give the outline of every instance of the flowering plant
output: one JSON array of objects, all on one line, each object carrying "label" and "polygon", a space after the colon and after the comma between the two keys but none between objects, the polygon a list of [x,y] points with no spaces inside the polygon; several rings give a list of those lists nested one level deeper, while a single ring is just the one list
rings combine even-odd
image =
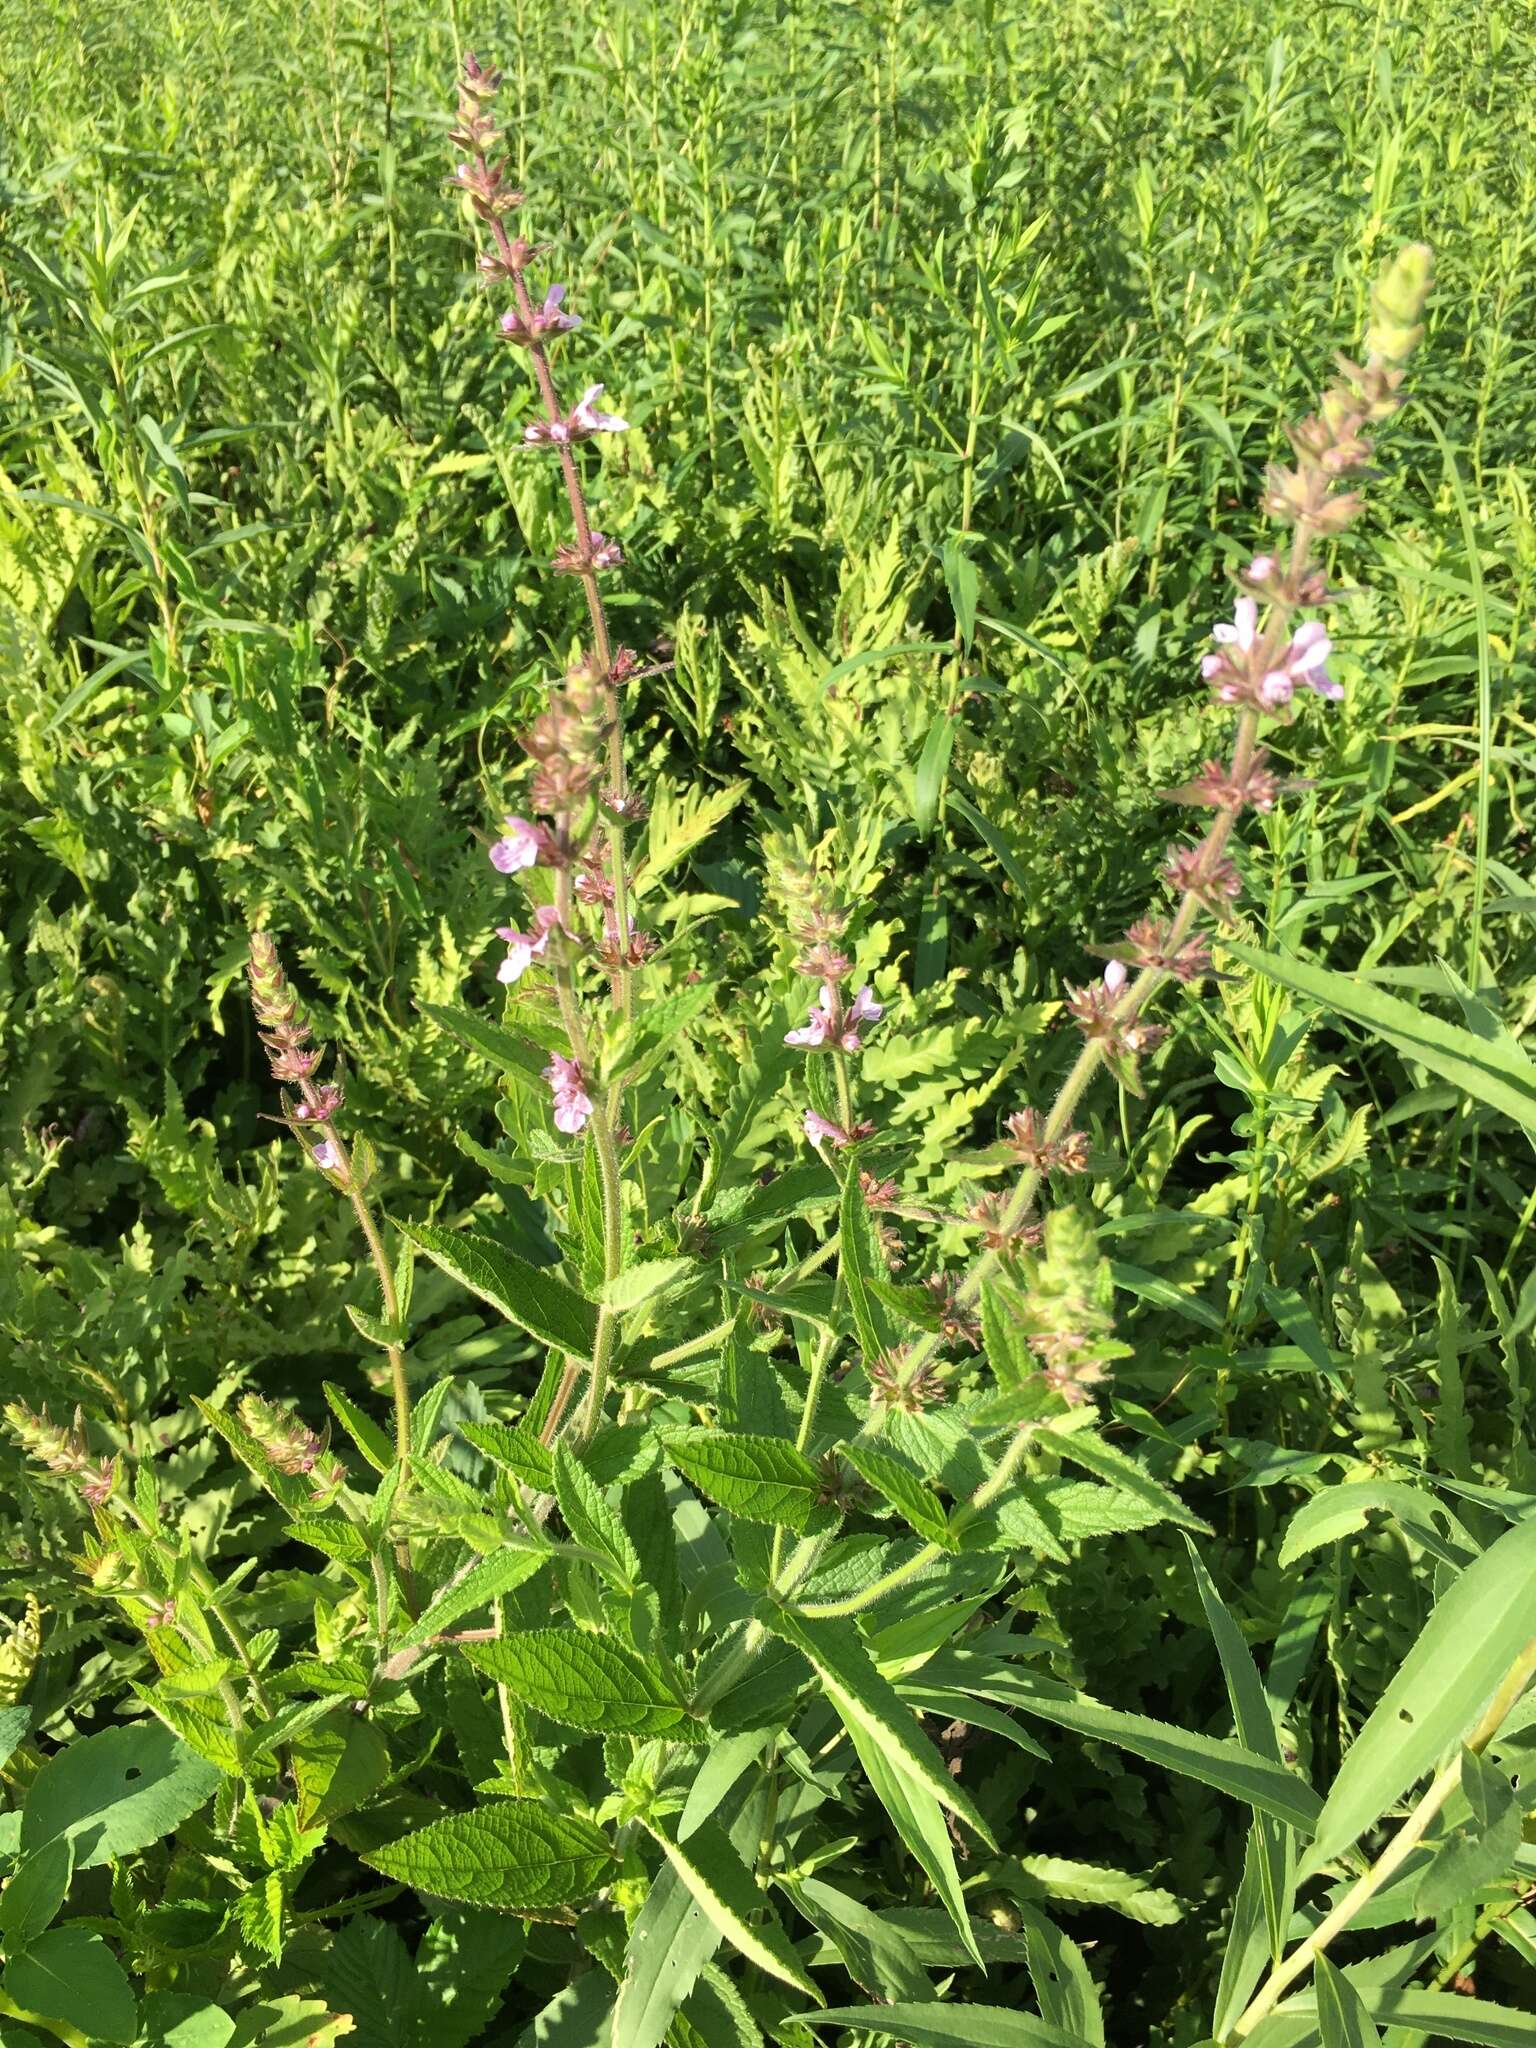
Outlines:
[{"label": "flowering plant", "polygon": [[[464,1142],[489,1182],[469,1217],[426,1217],[406,1181],[390,1188],[340,1071],[327,1063],[266,929],[251,934],[248,991],[282,1126],[360,1234],[377,1303],[348,1313],[377,1356],[390,1422],[328,1383],[329,1425],[251,1390],[207,1389],[197,1410],[272,1507],[265,1535],[304,1557],[262,1584],[208,1569],[155,1468],[18,1398],[6,1412],[21,1449],[89,1515],[75,1558],[87,1586],[143,1635],[142,1719],[24,1763],[1,2010],[67,2038],[232,2041],[219,2001],[243,2005],[239,2043],[360,2032],[387,2043],[476,2039],[506,2009],[551,2048],[897,2039],[956,2048],[1103,2048],[1107,1972],[1056,1921],[1118,1870],[1033,1854],[1012,1827],[1027,1772],[1085,1739],[1233,1801],[1249,1831],[1214,1997],[1178,2040],[1365,2043],[1377,2016],[1425,2030],[1444,2018],[1439,1992],[1402,1989],[1422,1958],[1354,1979],[1335,1967],[1334,1941],[1409,1882],[1421,1916],[1465,1916],[1522,1855],[1511,1750],[1536,1656],[1527,1606],[1533,1522],[1479,1540],[1374,1480],[1368,1500],[1315,1496],[1287,1537],[1282,1564],[1389,1508],[1447,1573],[1441,1596],[1321,1796],[1286,1726],[1312,1609],[1287,1606],[1265,1674],[1192,1541],[1183,1604],[1215,1642],[1236,1736],[1133,1713],[1086,1691],[1052,1609],[1052,1586],[1102,1540],[1164,1526],[1209,1544],[1216,1504],[1188,1497],[1203,1433],[1227,1429],[1237,1354],[1191,1360],[1150,1408],[1117,1321],[1117,1292],[1178,1288],[1106,1249],[1115,1232],[1170,1230],[1147,1164],[1144,1205],[1110,1216],[1091,1199],[1116,1165],[1097,1100],[1151,1097],[1168,1028],[1150,1010],[1181,987],[1223,1003],[1244,950],[1242,821],[1274,818],[1293,789],[1265,744],[1306,702],[1343,696],[1321,614],[1338,600],[1316,555],[1359,517],[1372,430],[1394,414],[1430,282],[1427,252],[1404,250],[1376,285],[1363,363],[1345,362],[1263,493],[1286,546],[1251,558],[1200,667],[1232,738],[1170,796],[1209,821],[1162,860],[1163,902],[1096,949],[1103,963],[1054,1004],[1073,1052],[1053,1093],[1005,1107],[991,1141],[917,1180],[895,1115],[909,994],[868,941],[871,907],[806,820],[770,850],[778,958],[762,984],[740,987],[689,934],[706,907],[667,901],[672,863],[626,745],[627,697],[657,669],[616,641],[603,591],[624,545],[591,523],[587,442],[643,431],[600,407],[601,383],[567,404],[555,368],[581,321],[517,227],[523,202],[498,154],[496,71],[465,59],[453,181],[483,234],[478,275],[501,296],[496,332],[527,357],[539,408],[517,443],[556,470],[571,524],[549,566],[580,589],[580,635],[519,742],[518,790],[486,850],[508,918],[486,931],[497,1000],[432,1006],[434,1022],[499,1077],[501,1143]],[[490,1309],[515,1377],[493,1405],[420,1357],[421,1300],[469,1298]],[[52,1924],[76,1873],[111,1864],[115,1913],[154,1982],[140,2007],[93,1927]],[[1469,1999],[1457,2038],[1516,2041],[1518,2016]],[[1312,1088],[1293,1035],[1264,1072],[1277,1101]],[[171,1836],[160,1896],[147,1903],[127,1865]],[[1147,1882],[1115,1897],[1164,1919],[1171,1895]],[[1384,1845],[1359,1846],[1427,1779]],[[72,1967],[95,1986],[82,2007],[56,1988]]]}]

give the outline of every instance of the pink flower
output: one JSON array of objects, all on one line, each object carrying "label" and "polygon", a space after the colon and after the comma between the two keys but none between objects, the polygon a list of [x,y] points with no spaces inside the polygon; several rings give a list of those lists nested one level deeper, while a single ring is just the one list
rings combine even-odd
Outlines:
[{"label": "pink flower", "polygon": [[[1206,680],[1216,682],[1221,679],[1237,680],[1245,674],[1245,665],[1225,650],[1234,648],[1239,656],[1248,655],[1257,639],[1257,602],[1252,596],[1241,596],[1235,602],[1233,622],[1217,622],[1212,628],[1211,637],[1223,651],[1203,657],[1200,671]],[[1218,696],[1225,692],[1218,688]]]},{"label": "pink flower", "polygon": [[825,1044],[832,1032],[837,1010],[837,994],[832,984],[824,982],[816,1004],[810,1009],[808,1025],[785,1034],[784,1044],[808,1048],[819,1047]]},{"label": "pink flower", "polygon": [[861,1051],[862,1041],[858,1028],[861,1023],[874,1023],[883,1015],[883,1006],[874,1000],[872,988],[865,985],[846,1012],[842,1006],[841,993],[833,982],[825,981],[805,1027],[786,1034],[784,1043],[812,1049],[832,1043],[849,1053]]},{"label": "pink flower", "polygon": [[313,1148],[311,1157],[315,1165],[326,1171],[338,1171],[341,1163],[338,1148],[331,1139],[327,1138]]},{"label": "pink flower", "polygon": [[598,383],[587,388],[571,415],[571,425],[584,434],[627,431],[629,423],[620,417],[595,409],[594,402],[602,393],[605,387]]},{"label": "pink flower", "polygon": [[806,1137],[815,1145],[828,1144],[837,1149],[845,1148],[856,1141],[874,1134],[875,1125],[868,1121],[857,1121],[851,1129],[847,1129],[821,1116],[813,1110],[806,1110],[803,1116],[803,1126]]},{"label": "pink flower", "polygon": [[542,306],[532,309],[526,321],[518,309],[509,310],[500,317],[501,333],[509,340],[526,345],[540,341],[546,336],[572,331],[582,324],[580,317],[561,310],[566,288],[562,285],[554,285],[549,288]]},{"label": "pink flower", "polygon": [[489,857],[493,866],[503,873],[508,874],[532,867],[547,857],[550,846],[548,829],[511,814],[504,819],[505,833],[489,850]]},{"label": "pink flower", "polygon": [[883,1014],[883,1006],[874,1000],[872,988],[866,984],[859,992],[845,1017],[845,1027],[840,1039],[843,1049],[850,1052],[860,1050],[861,1042],[856,1027],[861,1023],[876,1023]]},{"label": "pink flower", "polygon": [[505,984],[515,984],[536,957],[543,955],[546,950],[551,932],[558,922],[558,911],[552,906],[541,906],[533,913],[535,930],[531,933],[523,933],[509,927],[498,927],[496,935],[506,941],[509,951],[498,969],[497,980]]},{"label": "pink flower", "polygon": [[597,433],[627,431],[629,423],[620,417],[598,410],[594,402],[606,388],[601,385],[589,386],[567,417],[559,420],[530,422],[524,429],[524,441],[531,444],[546,443],[565,444],[583,440]]},{"label": "pink flower", "polygon": [[1289,703],[1296,685],[1304,685],[1325,698],[1336,701],[1343,697],[1343,687],[1327,672],[1326,663],[1333,644],[1320,621],[1311,620],[1300,626],[1274,668],[1264,676],[1260,696],[1266,706]]},{"label": "pink flower", "polygon": [[1124,986],[1127,979],[1127,969],[1125,964],[1118,960],[1111,960],[1106,967],[1102,978],[1104,986],[1111,996],[1117,995]]},{"label": "pink flower", "polygon": [[584,1090],[584,1079],[580,1063],[554,1053],[542,1076],[550,1084],[554,1106],[554,1122],[557,1129],[569,1135],[580,1132],[593,1112],[594,1105]]}]

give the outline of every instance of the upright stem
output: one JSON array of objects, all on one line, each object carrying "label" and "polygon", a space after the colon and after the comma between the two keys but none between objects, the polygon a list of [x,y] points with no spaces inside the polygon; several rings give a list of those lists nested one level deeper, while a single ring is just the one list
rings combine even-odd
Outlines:
[{"label": "upright stem", "polygon": [[[1385,1849],[1308,1938],[1275,1968],[1226,2037],[1231,2045],[1243,2041],[1275,2007],[1288,1987],[1302,1976],[1407,1859],[1460,1782],[1460,1757],[1440,1772]],[[1519,1655],[1467,1742],[1465,1747],[1479,1753],[1494,1737],[1536,1670],[1536,1642],[1534,1638]]]}]

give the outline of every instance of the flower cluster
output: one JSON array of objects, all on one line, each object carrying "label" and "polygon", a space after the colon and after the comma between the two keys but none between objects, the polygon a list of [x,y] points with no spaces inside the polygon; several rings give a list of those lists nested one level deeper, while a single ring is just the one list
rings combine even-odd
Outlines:
[{"label": "flower cluster", "polygon": [[328,1432],[323,1436],[310,1429],[295,1412],[252,1393],[242,1397],[237,1408],[238,1420],[275,1470],[286,1476],[311,1478],[318,1496],[331,1494],[345,1482],[345,1469],[338,1459],[328,1454]]},{"label": "flower cluster", "polygon": [[247,968],[252,1009],[273,1077],[283,1084],[282,1111],[291,1128],[305,1133],[311,1162],[324,1172],[337,1175],[349,1192],[366,1184],[369,1174],[367,1154],[357,1160],[349,1159],[332,1126],[344,1103],[344,1090],[338,1081],[320,1083],[314,1078],[325,1054],[311,1043],[311,1031],[282,968],[275,943],[266,931],[251,932]]},{"label": "flower cluster", "polygon": [[24,1451],[53,1474],[74,1481],[87,1505],[96,1510],[104,1506],[117,1488],[121,1465],[118,1457],[94,1457],[85,1440],[81,1410],[77,1409],[69,1427],[54,1424],[46,1408],[35,1413],[22,1401],[12,1401],[4,1409],[7,1424]]},{"label": "flower cluster", "polygon": [[550,1086],[553,1103],[553,1118],[556,1128],[568,1136],[580,1133],[594,1112],[594,1103],[586,1092],[582,1066],[579,1061],[554,1054],[543,1070],[543,1077]]},{"label": "flower cluster", "polygon": [[785,1035],[784,1044],[809,1049],[829,1046],[847,1053],[856,1053],[862,1049],[861,1025],[877,1023],[883,1013],[883,1006],[876,1001],[869,985],[861,988],[850,1005],[844,1005],[841,990],[832,979],[823,982],[817,1001],[810,1011],[808,1024]]},{"label": "flower cluster", "polygon": [[1008,1145],[1025,1167],[1039,1173],[1080,1174],[1088,1169],[1088,1140],[1082,1132],[1070,1130],[1055,1138],[1046,1136],[1045,1122],[1032,1107],[1010,1115],[1004,1125]]}]

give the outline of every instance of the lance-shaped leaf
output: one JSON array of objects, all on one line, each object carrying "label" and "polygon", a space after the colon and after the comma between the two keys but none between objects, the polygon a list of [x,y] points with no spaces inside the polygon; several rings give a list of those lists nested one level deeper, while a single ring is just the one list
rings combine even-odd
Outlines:
[{"label": "lance-shaped leaf", "polygon": [[1536,1635],[1536,1523],[1516,1524],[1463,1572],[1436,1605],[1412,1649],[1345,1756],[1316,1825],[1314,1842],[1300,1874],[1305,1877],[1351,1844],[1410,1787],[1468,1735],[1511,1667]]},{"label": "lance-shaped leaf", "polygon": [[[1094,1739],[1103,1740],[1233,1796],[1309,1835],[1314,1828],[1323,1802],[1299,1776],[1236,1743],[1202,1735],[1144,1716],[1108,1707],[1059,1682],[1014,1669],[1002,1669],[988,1659],[957,1651],[945,1659],[945,1684],[1040,1717]],[[975,1676],[967,1676],[974,1661]]]},{"label": "lance-shaped leaf", "polygon": [[884,1267],[858,1173],[850,1169],[845,1176],[840,1207],[840,1270],[853,1315],[859,1345],[867,1365],[872,1366],[886,1358],[896,1345],[896,1332],[889,1315],[874,1290],[874,1279],[884,1277]]},{"label": "lance-shaped leaf", "polygon": [[565,1725],[595,1732],[703,1738],[703,1732],[671,1690],[658,1667],[609,1641],[571,1627],[509,1632],[496,1641],[463,1645],[469,1660],[506,1688],[516,1700]]},{"label": "lance-shaped leaf", "polygon": [[681,1843],[655,1822],[647,1820],[648,1827],[706,1918],[747,1960],[821,2003],[820,1992],[805,1972],[760,1889],[723,1830],[710,1820],[698,1824]]},{"label": "lance-shaped leaf", "polygon": [[710,1498],[742,1520],[789,1527],[800,1533],[819,1531],[834,1525],[836,1513],[820,1500],[824,1481],[814,1465],[790,1444],[778,1438],[700,1428],[668,1432],[662,1441],[664,1454],[680,1473]]},{"label": "lance-shaped leaf", "polygon": [[[1186,1536],[1192,1570],[1223,1669],[1238,1737],[1248,1749],[1283,1769],[1284,1765],[1273,1715],[1259,1673],[1246,1642],[1190,1539]],[[1280,1959],[1294,1901],[1294,1836],[1270,1814],[1258,1813],[1255,1838],[1272,1960]]]},{"label": "lance-shaped leaf", "polygon": [[401,1224],[396,1227],[438,1266],[513,1323],[541,1341],[579,1359],[589,1359],[595,1340],[597,1309],[548,1269],[537,1267],[487,1237],[430,1225]]},{"label": "lance-shaped leaf", "polygon": [[[1470,2048],[1536,2048],[1536,2013],[1452,1993],[1389,1988],[1358,1981],[1354,1987],[1367,2014],[1379,2028],[1402,2029],[1405,2035],[1427,2037],[1436,2042],[1465,2043]],[[1244,2048],[1314,2048],[1318,2038],[1318,2006],[1315,1992],[1310,1988],[1290,1998],[1246,2037]],[[815,2012],[808,2017],[814,2022],[831,2016]]]},{"label": "lance-shaped leaf", "polygon": [[942,1501],[925,1482],[906,1465],[882,1451],[864,1444],[841,1445],[839,1453],[861,1478],[891,1504],[915,1532],[944,1550],[955,1551],[959,1544]]},{"label": "lance-shaped leaf", "polygon": [[469,1812],[449,1815],[408,1836],[363,1854],[363,1860],[387,1876],[433,1896],[514,1910],[532,1910],[570,1903],[590,1896],[615,1866],[608,1839],[588,1820],[553,1812],[542,1802],[506,1799]]},{"label": "lance-shaped leaf", "polygon": [[910,2044],[910,2048],[1091,2048],[1085,2037],[1008,2007],[957,2004],[921,2003],[835,2008],[795,2015],[796,2024],[807,2026],[837,2025],[857,2028],[880,2039]]},{"label": "lance-shaped leaf", "polygon": [[893,1685],[879,1672],[856,1627],[828,1620],[814,1620],[767,1606],[759,1612],[763,1624],[799,1650],[816,1671],[840,1717],[851,1730],[856,1728],[879,1745],[892,1768],[934,1797],[992,1846],[991,1832],[978,1810],[950,1773]]},{"label": "lance-shaped leaf", "polygon": [[1079,1464],[1097,1476],[1128,1492],[1182,1527],[1209,1536],[1210,1526],[1190,1510],[1176,1494],[1125,1453],[1085,1430],[1054,1430],[1042,1439],[1064,1459]]},{"label": "lance-shaped leaf", "polygon": [[412,1647],[452,1627],[459,1620],[532,1579],[548,1561],[551,1552],[546,1547],[529,1541],[511,1542],[506,1547],[483,1558],[436,1596],[395,1646],[401,1649]]},{"label": "lance-shaped leaf", "polygon": [[1380,2048],[1380,2036],[1357,1989],[1324,1955],[1319,1955],[1314,1966],[1314,1986],[1321,2048]]}]

